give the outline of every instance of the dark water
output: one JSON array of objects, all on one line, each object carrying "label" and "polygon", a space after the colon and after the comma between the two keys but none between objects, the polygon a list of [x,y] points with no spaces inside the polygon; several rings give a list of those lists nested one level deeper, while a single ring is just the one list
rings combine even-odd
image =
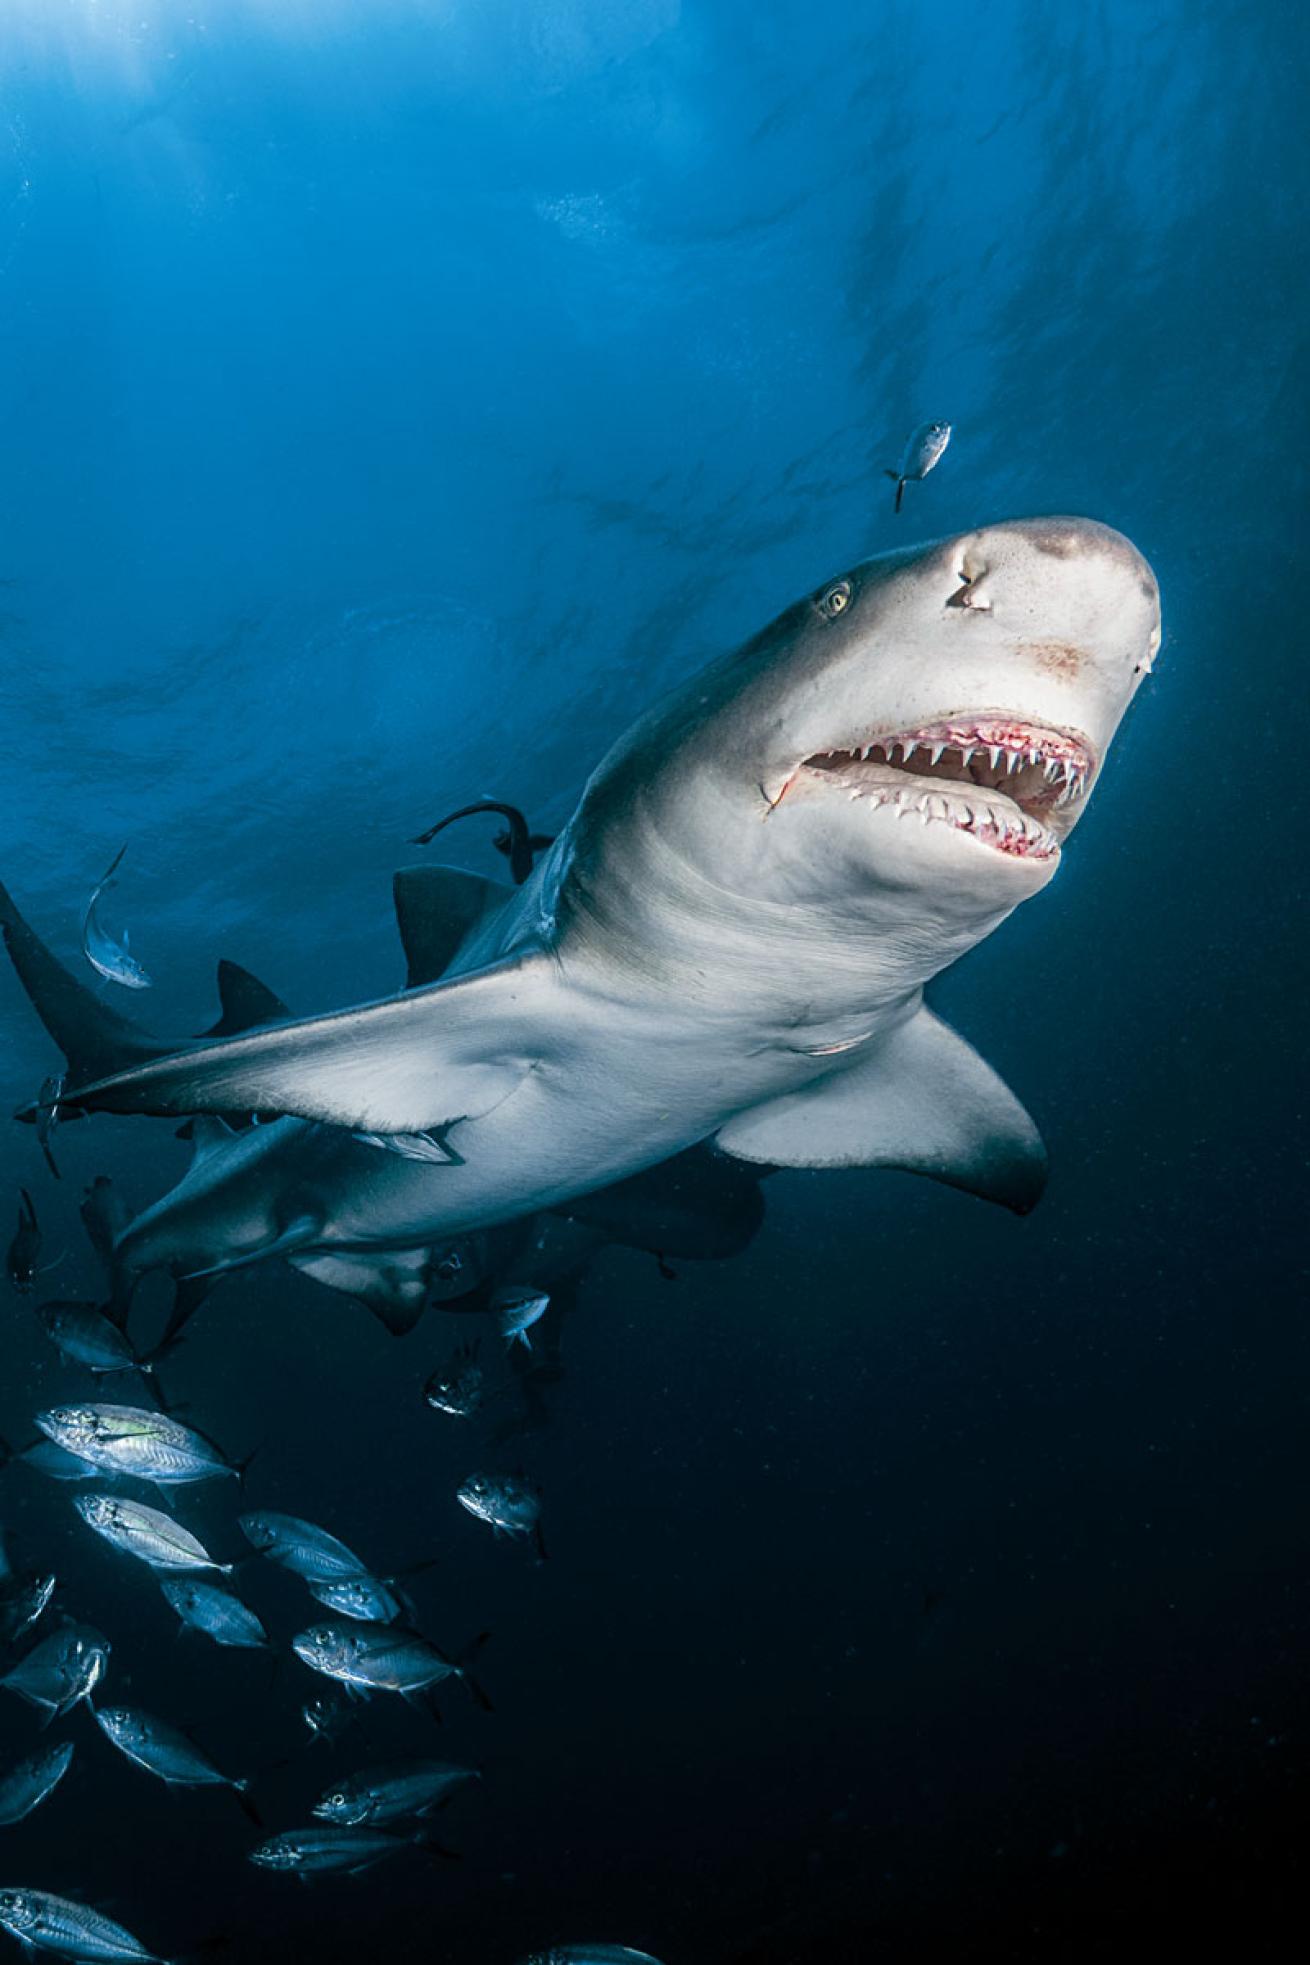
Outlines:
[{"label": "dark water", "polygon": [[[86,1895],[169,1956],[221,1935],[234,1959],[509,1961],[551,1939],[613,1937],[678,1965],[906,1957],[1096,1959],[1217,1939],[1249,1954],[1293,1904],[1308,1764],[1301,1026],[1305,523],[1304,18],[1295,6],[1125,0],[1076,7],[457,0],[6,5],[0,11],[0,665],[6,745],[3,875],[29,916],[71,960],[86,892],[126,838],[119,908],[155,981],[148,1016],[179,1032],[209,1021],[214,957],[239,958],[302,1011],[358,1000],[400,979],[387,887],[411,832],[471,796],[512,797],[550,831],[632,712],[850,559],[1001,516],[1084,511],[1129,533],[1160,575],[1167,639],[1058,880],[933,993],[1032,1108],[1052,1150],[1050,1192],[1025,1222],[903,1176],[779,1174],[748,1252],[663,1279],[648,1256],[608,1249],[585,1278],[544,1427],[505,1443],[545,1487],[551,1556],[541,1568],[460,1513],[452,1490],[488,1449],[422,1406],[418,1391],[460,1322],[435,1313],[400,1343],[350,1303],[277,1266],[224,1284],[169,1374],[171,1394],[252,1468],[251,1502],[320,1518],[386,1568],[438,1557],[413,1584],[425,1627],[451,1648],[486,1628],[491,1716],[447,1700],[446,1727],[378,1701],[339,1749],[304,1748],[296,1708],[317,1687],[300,1665],[182,1644],[149,1578],[89,1536],[60,1488],[12,1466],[0,1505],[16,1553],[59,1569],[62,1605],[114,1637],[113,1693],[184,1724],[255,1789],[271,1827],[297,1825],[331,1772],[420,1749],[480,1763],[487,1781],[442,1820],[459,1864],[411,1860],[308,1892],[243,1862],[252,1834],[228,1795],[166,1794],[73,1715],[74,1771],[44,1811],[0,1834],[0,1880]],[[63,1133],[56,1187],[27,1130],[11,1129],[4,1194],[34,1191],[60,1296],[97,1290],[75,1203],[98,1171],[144,1206],[185,1164],[167,1123],[101,1120]],[[7,1305],[0,1424],[20,1444],[38,1407],[91,1386],[55,1358],[17,1295]],[[57,1059],[8,974],[0,978],[5,1107],[30,1095]],[[951,418],[953,449],[896,521],[881,470],[913,423]],[[177,1510],[226,1557],[241,1551],[230,1491],[191,1490]],[[257,1568],[241,1582],[282,1640],[308,1620],[298,1585]],[[36,1715],[5,1699],[0,1759],[29,1750]],[[450,833],[448,859],[503,872],[478,828]]]}]

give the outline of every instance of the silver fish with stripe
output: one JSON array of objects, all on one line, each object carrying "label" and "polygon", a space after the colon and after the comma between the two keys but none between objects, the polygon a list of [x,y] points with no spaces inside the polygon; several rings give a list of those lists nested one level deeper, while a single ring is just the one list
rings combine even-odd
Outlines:
[{"label": "silver fish with stripe", "polygon": [[30,1951],[45,1951],[83,1965],[168,1965],[168,1961],[142,1944],[134,1935],[110,1918],[84,1904],[36,1890],[21,1888],[0,1889],[0,1925]]},{"label": "silver fish with stripe", "polygon": [[87,1524],[114,1547],[157,1569],[184,1571],[211,1571],[230,1575],[233,1565],[215,1563],[198,1539],[166,1513],[98,1490],[74,1497],[74,1506]]}]

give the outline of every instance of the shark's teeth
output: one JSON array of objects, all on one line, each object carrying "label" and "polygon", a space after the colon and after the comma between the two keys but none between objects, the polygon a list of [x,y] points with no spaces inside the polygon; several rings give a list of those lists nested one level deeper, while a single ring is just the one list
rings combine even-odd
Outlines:
[{"label": "shark's teeth", "polygon": [[925,828],[942,822],[1014,857],[1045,859],[1058,855],[1059,841],[1039,819],[1016,808],[1008,799],[994,804],[975,797],[964,799],[944,785],[942,790],[915,794],[883,780],[849,788],[850,799],[867,804],[872,813],[886,808],[898,819],[914,816]]},{"label": "shark's teeth", "polygon": [[1097,768],[1089,743],[1075,732],[1023,723],[1016,719],[992,714],[946,719],[914,729],[813,754],[799,768],[833,776],[866,792],[886,774],[902,772],[918,784],[930,779],[935,791],[964,786],[981,793],[1000,830],[1003,813],[1011,830],[1016,830],[1015,810],[1040,821],[1059,812],[1059,833],[1068,831],[1075,806],[1086,797]]}]

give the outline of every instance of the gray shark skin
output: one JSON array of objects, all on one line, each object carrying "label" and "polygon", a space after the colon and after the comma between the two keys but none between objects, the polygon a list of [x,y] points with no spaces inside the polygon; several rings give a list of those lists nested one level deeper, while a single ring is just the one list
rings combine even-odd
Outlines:
[{"label": "gray shark skin", "polygon": [[[1160,645],[1159,593],[1149,566],[1124,537],[1089,520],[1053,518],[999,524],[856,566],[791,607],[743,649],[712,665],[638,723],[600,765],[569,825],[520,890],[467,906],[444,978],[373,1004],[149,1058],[68,1089],[65,1100],[88,1110],[177,1114],[247,1110],[284,1117],[213,1145],[176,1189],[129,1230],[122,1247],[166,1230],[174,1266],[188,1262],[187,1232],[224,1215],[244,1257],[417,1248],[571,1202],[712,1138],[719,1151],[758,1166],[881,1166],[919,1172],[1025,1213],[1042,1191],[1046,1155],[1029,1115],[968,1044],[924,1008],[922,988],[1047,883],[1099,777],[1116,727]],[[456,1158],[434,1168],[342,1136],[345,1129],[378,1133],[440,1131]]]}]

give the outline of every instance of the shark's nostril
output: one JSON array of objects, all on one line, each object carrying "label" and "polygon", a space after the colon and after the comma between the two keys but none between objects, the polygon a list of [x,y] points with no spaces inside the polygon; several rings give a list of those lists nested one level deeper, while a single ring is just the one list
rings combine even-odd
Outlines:
[{"label": "shark's nostril", "polygon": [[983,583],[989,570],[987,564],[974,554],[966,552],[956,570],[956,577],[960,584],[950,595],[945,604],[949,607],[989,610],[991,603],[983,590]]}]

